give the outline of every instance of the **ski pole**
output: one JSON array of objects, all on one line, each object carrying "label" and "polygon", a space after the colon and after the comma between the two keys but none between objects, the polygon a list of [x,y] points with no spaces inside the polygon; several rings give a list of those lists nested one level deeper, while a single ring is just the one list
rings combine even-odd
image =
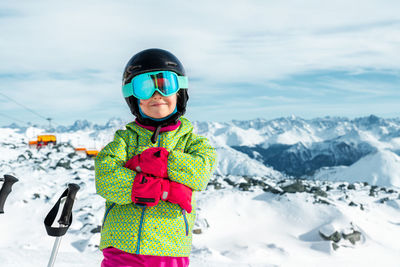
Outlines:
[{"label": "ski pole", "polygon": [[1,186],[0,195],[0,214],[4,213],[4,205],[7,198],[10,192],[12,191],[11,188],[14,183],[18,181],[18,179],[11,175],[4,175],[4,178],[0,178],[0,182],[3,181],[4,181],[2,188]]},{"label": "ski pole", "polygon": [[[75,197],[77,192],[80,188],[77,184],[70,183],[67,188],[58,200],[54,207],[49,212],[44,221],[44,222],[48,235],[56,237],[53,247],[51,256],[49,260],[48,267],[53,267],[55,260],[62,237],[67,231],[72,222],[72,209]],[[58,212],[62,197],[67,197],[59,220],[58,219],[59,227],[53,227],[51,226],[55,220]]]}]

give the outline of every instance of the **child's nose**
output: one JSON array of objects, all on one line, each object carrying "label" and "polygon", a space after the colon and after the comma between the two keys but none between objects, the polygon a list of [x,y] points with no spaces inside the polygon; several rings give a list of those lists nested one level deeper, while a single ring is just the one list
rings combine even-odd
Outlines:
[{"label": "child's nose", "polygon": [[157,91],[155,91],[152,97],[153,98],[160,98],[161,96],[161,94]]}]

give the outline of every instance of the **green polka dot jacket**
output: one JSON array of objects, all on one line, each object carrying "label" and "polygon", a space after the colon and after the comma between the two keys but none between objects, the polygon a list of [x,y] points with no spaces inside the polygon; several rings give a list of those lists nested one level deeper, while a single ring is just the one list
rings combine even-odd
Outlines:
[{"label": "green polka dot jacket", "polygon": [[[118,130],[115,134],[114,140],[108,144],[100,151],[95,160],[95,177],[97,193],[107,200],[101,233],[100,249],[114,247],[129,253],[148,255],[182,257],[188,257],[191,251],[192,229],[194,224],[196,206],[195,191],[205,190],[216,163],[216,152],[206,138],[193,133],[193,126],[186,118],[180,117],[181,124],[178,129],[168,132],[160,133],[157,144],[152,144],[150,140],[153,132],[139,126],[133,122],[126,125],[126,130]],[[131,193],[135,172],[122,166],[132,157],[153,146],[165,147],[169,152],[168,163],[168,173],[169,179],[185,185],[193,189],[192,202],[193,211],[188,215],[179,205],[161,201],[155,207],[145,207],[134,204],[131,200]]]}]

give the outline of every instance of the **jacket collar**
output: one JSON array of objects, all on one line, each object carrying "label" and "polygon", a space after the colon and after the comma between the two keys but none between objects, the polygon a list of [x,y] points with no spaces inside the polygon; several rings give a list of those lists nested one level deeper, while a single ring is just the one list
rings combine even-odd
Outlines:
[{"label": "jacket collar", "polygon": [[[160,132],[164,132],[173,131],[177,129],[181,125],[181,121],[179,121],[175,124],[172,124],[167,126],[161,127]],[[135,123],[139,126],[153,132],[156,130],[156,127],[144,125],[138,122],[140,121],[136,120],[135,119]]]},{"label": "jacket collar", "polygon": [[[193,127],[190,121],[184,117],[179,117],[180,125],[174,130],[167,132],[168,134],[172,134],[176,135],[174,138],[185,135],[193,130]],[[128,124],[127,123],[126,128],[131,130],[135,132],[140,136],[147,136],[151,137],[153,133],[153,131],[144,128],[140,126],[135,122],[132,122]]]}]

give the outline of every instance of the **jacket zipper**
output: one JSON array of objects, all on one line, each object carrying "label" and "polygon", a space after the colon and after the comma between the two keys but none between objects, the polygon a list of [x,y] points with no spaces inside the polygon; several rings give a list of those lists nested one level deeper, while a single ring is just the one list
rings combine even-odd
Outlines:
[{"label": "jacket zipper", "polygon": [[186,236],[188,236],[189,232],[188,226],[188,222],[186,216],[186,212],[183,208],[182,210],[183,218],[184,218],[185,226]]},{"label": "jacket zipper", "polygon": [[[140,246],[141,236],[142,229],[144,218],[146,206],[136,205],[139,206],[143,209],[142,210],[141,217],[139,227],[138,236],[137,247],[136,254],[139,254],[140,250]],[[158,137],[158,148],[160,145],[160,134]]]},{"label": "jacket zipper", "polygon": [[141,207],[142,207],[142,211],[141,216],[139,227],[138,235],[137,248],[136,254],[139,254],[140,250],[141,233],[142,228],[144,219],[145,212],[146,206],[144,205],[145,206],[137,205]]},{"label": "jacket zipper", "polygon": [[[189,233],[188,220],[187,222],[186,212],[183,208],[182,211],[182,212],[185,224],[185,231],[187,237]],[[160,141],[161,135],[157,136],[159,137],[158,140],[158,147],[160,147]]]},{"label": "jacket zipper", "polygon": [[112,203],[110,207],[106,210],[103,221],[102,226],[103,229],[105,222],[108,215],[108,214],[115,205],[115,203]]}]

